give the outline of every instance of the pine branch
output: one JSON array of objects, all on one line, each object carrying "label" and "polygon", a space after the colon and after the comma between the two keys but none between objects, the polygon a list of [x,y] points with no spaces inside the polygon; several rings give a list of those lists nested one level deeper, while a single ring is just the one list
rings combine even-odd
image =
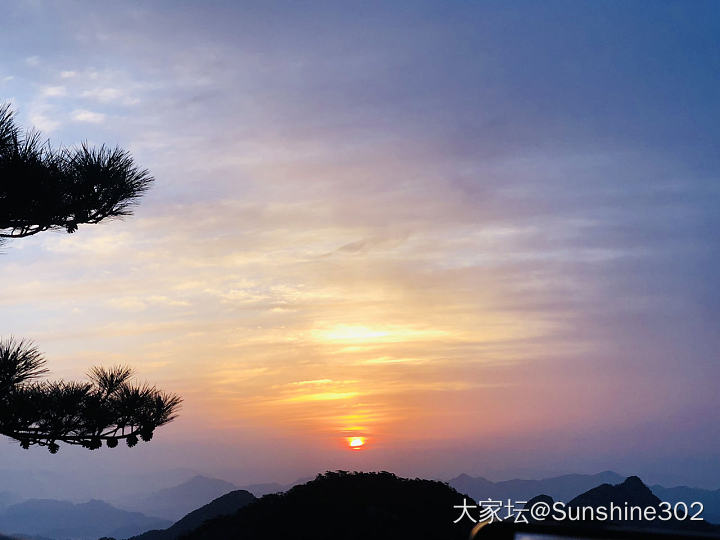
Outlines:
[{"label": "pine branch", "polygon": [[130,215],[133,207],[154,180],[147,170],[138,167],[129,153],[123,149],[105,147],[93,148],[84,143],[78,148],[53,149],[48,142],[43,142],[39,133],[32,131],[22,135],[9,105],[1,105],[0,110],[0,238],[22,238],[48,230],[64,230],[73,234],[81,224],[94,224],[106,219]]},{"label": "pine branch", "polygon": [[151,441],[155,429],[173,420],[182,401],[179,396],[162,392],[153,386],[132,384],[132,370],[123,366],[108,369],[95,368],[90,371],[90,382],[36,381],[37,377],[45,373],[44,360],[38,351],[31,344],[10,339],[0,341],[0,434],[18,440],[24,449],[34,445],[46,446],[53,454],[59,450],[58,442],[82,446],[89,449],[101,448],[103,441],[108,448],[115,448],[122,439],[132,448],[140,440]]}]

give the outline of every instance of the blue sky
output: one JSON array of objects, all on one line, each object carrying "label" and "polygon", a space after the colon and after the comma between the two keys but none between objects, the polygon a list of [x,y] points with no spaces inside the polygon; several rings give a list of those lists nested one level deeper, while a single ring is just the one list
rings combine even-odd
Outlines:
[{"label": "blue sky", "polygon": [[[79,377],[93,363],[129,362],[143,377],[184,394],[184,414],[149,446],[118,458],[93,454],[95,466],[168,465],[237,470],[250,480],[286,480],[327,468],[383,468],[414,475],[568,472],[616,469],[672,483],[720,485],[710,466],[720,453],[716,422],[720,300],[718,231],[720,110],[720,9],[715,2],[459,2],[56,3],[22,2],[6,8],[0,38],[0,95],[14,104],[22,124],[39,128],[55,143],[121,144],[158,179],[131,219],[82,229],[75,235],[48,234],[5,245],[0,273],[5,285],[0,316],[5,333],[35,339],[56,376]],[[80,464],[84,454],[68,450],[52,458],[6,445],[1,450],[13,464]],[[354,434],[368,439],[366,452],[348,452],[341,441]]]}]

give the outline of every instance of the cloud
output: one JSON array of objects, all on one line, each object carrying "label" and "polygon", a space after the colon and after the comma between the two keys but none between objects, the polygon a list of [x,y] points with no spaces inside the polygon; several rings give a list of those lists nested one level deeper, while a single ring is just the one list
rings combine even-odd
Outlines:
[{"label": "cloud", "polygon": [[46,97],[61,97],[66,95],[67,91],[66,87],[62,86],[49,86],[42,89],[41,94]]},{"label": "cloud", "polygon": [[[708,57],[684,57],[684,41],[712,35],[702,21],[683,34],[685,18],[667,17],[677,28],[630,9],[618,20],[614,9],[601,19],[573,6],[574,23],[551,21],[542,8],[525,15],[467,4],[431,18],[416,10],[362,8],[353,19],[333,10],[273,14],[258,7],[239,20],[192,8],[176,13],[170,26],[161,10],[147,9],[137,18],[120,9],[111,20],[95,13],[89,26],[83,13],[67,17],[78,29],[95,28],[62,47],[73,71],[42,48],[27,91],[20,96],[34,124],[68,142],[86,139],[125,145],[158,179],[131,219],[8,245],[4,260],[3,325],[11,332],[40,339],[63,365],[76,367],[86,349],[136,364],[187,392],[189,413],[235,422],[255,420],[275,430],[298,429],[322,440],[353,424],[393,437],[448,439],[457,446],[476,445],[467,432],[503,435],[551,426],[564,436],[577,427],[613,431],[613,422],[652,421],[670,408],[689,412],[708,396],[718,368],[712,363],[720,298],[716,287],[718,207],[716,140],[717,85]],[[507,40],[507,26],[527,36],[526,40]],[[656,69],[649,56],[673,69]]]},{"label": "cloud", "polygon": [[29,116],[30,122],[32,126],[45,133],[50,133],[59,129],[63,125],[52,113],[50,108],[42,105],[32,107]]},{"label": "cloud", "polygon": [[73,111],[71,116],[73,120],[77,122],[97,124],[101,123],[105,121],[106,115],[102,113],[94,112],[89,110],[83,109],[77,109]]},{"label": "cloud", "polygon": [[105,87],[101,87],[83,91],[81,96],[85,98],[92,99],[101,103],[119,103],[125,105],[134,105],[140,102],[138,98],[125,95],[125,91],[119,88]]}]

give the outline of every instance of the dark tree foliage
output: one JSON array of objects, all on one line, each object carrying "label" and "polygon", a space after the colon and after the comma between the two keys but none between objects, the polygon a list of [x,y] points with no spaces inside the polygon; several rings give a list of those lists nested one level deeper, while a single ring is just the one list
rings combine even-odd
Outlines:
[{"label": "dark tree foliage", "polygon": [[305,540],[414,540],[465,540],[469,538],[473,523],[466,519],[454,524],[461,512],[457,508],[468,498],[444,483],[429,480],[400,478],[389,472],[370,473],[337,471],[324,474],[305,484],[296,486],[284,493],[266,495],[231,514],[205,521],[201,526],[181,538],[185,540],[220,540],[240,538],[244,540],[286,539]]},{"label": "dark tree foliage", "polygon": [[[24,449],[34,445],[46,446],[53,454],[59,450],[58,441],[95,450],[103,445],[114,449],[122,439],[132,448],[139,440],[150,441],[155,429],[173,420],[182,400],[177,395],[164,393],[152,386],[132,384],[132,370],[126,367],[94,368],[89,372],[89,382],[46,381],[39,378],[46,373],[44,357],[30,342],[8,339],[0,341],[0,434],[18,440]],[[97,223],[105,219],[129,215],[132,207],[153,181],[148,171],[138,168],[129,154],[121,149],[91,148],[86,145],[73,149],[53,149],[34,132],[21,134],[9,105],[0,107],[0,239],[26,237],[43,231],[57,229],[75,232],[80,224]]]},{"label": "dark tree foliage", "polygon": [[54,149],[35,132],[22,133],[15,123],[13,112],[7,104],[0,107],[0,238],[17,238],[29,236],[46,230],[63,229],[70,233],[75,232],[80,224],[98,223],[104,219],[128,215],[132,206],[148,188],[153,179],[147,171],[137,167],[129,153],[119,148],[112,149],[102,146],[96,149],[84,144],[78,148]]}]

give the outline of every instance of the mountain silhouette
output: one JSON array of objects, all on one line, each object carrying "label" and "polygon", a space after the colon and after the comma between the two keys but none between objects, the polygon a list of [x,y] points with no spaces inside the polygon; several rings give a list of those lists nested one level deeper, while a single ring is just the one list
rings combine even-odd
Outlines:
[{"label": "mountain silhouette", "polygon": [[188,514],[168,528],[164,530],[152,530],[138,536],[134,536],[132,540],[174,540],[191,531],[199,527],[207,520],[218,517],[232,514],[253,501],[257,500],[255,496],[245,490],[236,490],[215,499],[206,505]]},{"label": "mountain silhouette", "polygon": [[0,510],[2,510],[13,504],[19,503],[22,499],[16,494],[12,492],[8,491],[0,491]]},{"label": "mountain silhouette", "polygon": [[0,506],[7,506],[29,499],[44,499],[67,500],[75,502],[82,502],[92,499],[104,500],[116,507],[132,510],[137,510],[128,506],[158,490],[177,485],[199,474],[197,470],[179,468],[143,470],[109,469],[103,471],[104,482],[98,484],[97,477],[87,470],[79,469],[66,469],[48,470],[36,468],[23,468],[19,467],[14,469],[0,468],[0,491],[7,493],[0,496]]},{"label": "mountain silhouette", "polygon": [[102,536],[125,538],[135,535],[152,528],[156,529],[169,526],[170,522],[159,518],[149,517],[141,513],[124,511],[114,507],[103,501],[95,500],[80,504],[63,501],[44,499],[31,499],[9,507],[0,514],[0,529],[4,534],[13,536],[28,535],[39,535],[54,538],[90,539],[94,540]]},{"label": "mountain silhouette", "polygon": [[472,523],[463,521],[456,525],[452,523],[458,517],[459,511],[452,507],[463,504],[464,497],[445,483],[418,479],[404,479],[387,472],[370,473],[337,471],[319,475],[315,480],[294,487],[285,493],[268,495],[242,508],[235,514],[210,520],[184,538],[191,540],[224,540],[230,538],[240,538],[244,540],[292,538],[296,540],[352,540],[414,538],[429,540],[467,540]]},{"label": "mountain silhouette", "polygon": [[529,515],[529,511],[535,503],[544,503],[551,507],[555,501],[551,496],[545,494],[541,494],[527,500],[527,501],[523,506],[524,509],[528,510],[526,513],[526,518],[531,522],[535,522],[538,521],[534,519],[533,516]]},{"label": "mountain silhouette", "polygon": [[[572,518],[555,520],[552,516],[542,520],[533,520],[530,512],[526,516],[532,524],[518,524],[512,519],[498,523],[492,523],[480,529],[475,537],[477,540],[513,537],[513,533],[524,533],[528,536],[540,534],[558,538],[563,537],[584,538],[588,535],[595,537],[607,535],[613,538],[624,537],[628,534],[634,534],[633,538],[655,534],[665,535],[672,534],[672,538],[687,537],[720,538],[720,527],[702,520],[698,521],[671,519],[665,521],[657,519],[643,519],[642,514],[647,507],[656,508],[656,515],[660,516],[664,507],[661,500],[636,476],[630,476],[623,481],[614,485],[605,483],[595,487],[570,500],[563,509]],[[535,502],[542,502],[553,507],[554,499],[547,495],[539,495],[528,500],[524,507],[530,509]],[[601,507],[605,509],[608,517],[593,517],[602,515],[597,511]],[[637,508],[634,514],[630,514],[630,508]],[[611,511],[611,504],[617,509]]]},{"label": "mountain silhouette", "polygon": [[240,489],[250,492],[256,497],[261,497],[266,494],[279,493],[287,490],[296,484],[289,485],[285,485],[275,482],[268,483],[260,483],[240,486]]},{"label": "mountain silhouette", "polygon": [[173,522],[178,520],[190,512],[203,506],[224,494],[239,489],[233,484],[223,480],[198,475],[176,486],[159,490],[143,498],[138,498],[135,502],[123,504],[126,508],[167,519]]},{"label": "mountain silhouette", "polygon": [[[687,487],[665,488],[656,485],[651,489],[635,476],[625,479],[610,471],[594,475],[567,475],[539,480],[512,480],[500,482],[460,475],[447,484],[428,480],[400,478],[390,473],[351,473],[340,471],[320,475],[314,480],[279,493],[285,486],[278,484],[259,484],[252,487],[258,491],[272,490],[277,492],[257,499],[247,490],[236,490],[230,482],[198,475],[183,483],[138,499],[134,506],[146,512],[127,512],[97,499],[79,505],[64,501],[33,499],[0,508],[0,540],[52,538],[94,540],[101,536],[139,540],[159,540],[200,539],[289,537],[301,539],[410,538],[466,538],[471,523],[468,519],[454,526],[460,512],[454,506],[461,505],[465,496],[471,505],[488,499],[499,500],[527,501],[526,508],[536,501],[567,501],[567,507],[623,505],[660,508],[661,501],[690,503],[696,500],[710,501],[702,517],[707,518],[717,492]],[[615,522],[615,526],[689,531],[717,534],[720,528],[705,521],[645,521],[630,522]],[[172,516],[192,504],[191,511],[175,522],[149,516],[152,508]],[[576,494],[577,488],[595,481],[591,488]],[[586,525],[601,528],[610,524],[595,521]],[[9,501],[14,494],[0,492]],[[224,493],[213,498],[212,492]]]},{"label": "mountain silhouette", "polygon": [[630,476],[621,483],[614,485],[605,483],[590,490],[576,497],[569,502],[567,506],[609,506],[611,502],[620,505],[627,504],[643,507],[651,507],[659,508],[661,501],[637,476]]},{"label": "mountain silhouette", "polygon": [[290,489],[296,485],[305,483],[312,480],[312,477],[303,477],[289,484],[280,484],[276,482],[245,485],[240,486],[239,488],[247,491],[258,497],[262,497],[263,495],[283,492]]},{"label": "mountain silhouette", "polygon": [[662,500],[674,504],[678,502],[684,502],[688,504],[695,501],[702,503],[704,508],[702,515],[708,522],[720,524],[720,489],[712,490],[682,486],[668,488],[658,485],[652,485],[651,490]]},{"label": "mountain silhouette", "polygon": [[[569,507],[588,507],[596,508],[600,506],[609,507],[612,503],[618,506],[628,506],[644,508],[651,507],[656,508],[659,516],[661,509],[661,499],[636,476],[631,476],[618,485],[604,484],[590,490],[573,499],[568,503]],[[681,530],[711,532],[720,533],[720,527],[711,524],[704,520],[700,521],[670,519],[669,521],[636,519],[629,520],[613,519],[613,522],[637,528],[645,527],[655,529]],[[693,501],[687,501],[688,505]]]},{"label": "mountain silhouette", "polygon": [[566,502],[594,487],[604,483],[615,484],[623,481],[624,477],[612,471],[606,471],[594,475],[570,474],[538,480],[515,479],[506,481],[494,482],[482,477],[474,477],[464,474],[450,480],[449,484],[457,490],[471,496],[476,500],[500,500],[525,501],[539,494],[546,494],[557,500]]}]

